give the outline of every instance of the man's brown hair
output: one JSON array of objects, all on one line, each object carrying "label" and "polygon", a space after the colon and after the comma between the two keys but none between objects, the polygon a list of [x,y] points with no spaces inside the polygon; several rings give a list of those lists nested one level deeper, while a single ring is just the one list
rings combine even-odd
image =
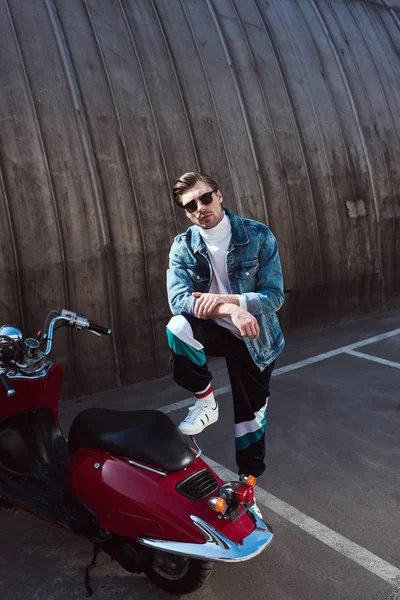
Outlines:
[{"label": "man's brown hair", "polygon": [[214,192],[218,190],[219,186],[217,182],[211,178],[208,174],[197,172],[187,172],[180,177],[175,183],[173,187],[173,196],[174,200],[178,205],[182,206],[181,200],[181,196],[191,188],[199,181],[202,181],[207,184],[212,188]]}]

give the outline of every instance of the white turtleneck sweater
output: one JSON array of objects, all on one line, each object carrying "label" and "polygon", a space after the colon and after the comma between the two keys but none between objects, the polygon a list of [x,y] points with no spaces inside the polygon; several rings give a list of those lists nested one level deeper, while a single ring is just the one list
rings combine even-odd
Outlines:
[{"label": "white turtleneck sweater", "polygon": [[[199,227],[199,232],[205,243],[209,254],[212,267],[213,275],[209,293],[222,294],[231,294],[227,271],[227,252],[231,237],[231,223],[228,216],[224,213],[224,217],[219,224],[210,229],[203,229]],[[233,323],[230,317],[219,318],[214,319],[217,324],[228,329],[237,336],[242,339],[239,330]],[[237,295],[241,307],[247,310],[247,303],[245,297],[241,295]]]}]

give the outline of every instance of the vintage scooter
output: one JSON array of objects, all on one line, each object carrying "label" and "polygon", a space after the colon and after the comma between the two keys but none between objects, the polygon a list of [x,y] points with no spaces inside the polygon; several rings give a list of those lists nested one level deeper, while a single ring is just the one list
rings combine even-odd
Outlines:
[{"label": "vintage scooter", "polygon": [[66,442],[59,428],[58,407],[64,367],[48,360],[56,329],[65,326],[109,336],[112,330],[94,324],[70,311],[50,312],[38,339],[24,338],[19,330],[9,325],[0,327],[0,497],[4,502],[16,505],[56,525],[90,538],[94,545],[94,557],[86,572],[86,587],[90,596],[89,570],[101,549],[112,556],[126,570],[133,573],[144,573],[156,584],[169,592],[188,593],[202,586],[210,574],[214,562],[241,562],[258,555],[272,540],[272,531],[253,511],[255,478],[250,477],[224,483],[200,457],[201,451],[193,438],[194,450],[165,413],[155,410],[118,411],[99,408],[85,409],[75,418]]}]

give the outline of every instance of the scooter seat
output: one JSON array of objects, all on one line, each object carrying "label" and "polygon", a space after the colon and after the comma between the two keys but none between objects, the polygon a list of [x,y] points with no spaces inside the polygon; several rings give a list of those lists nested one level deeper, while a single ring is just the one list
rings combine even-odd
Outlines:
[{"label": "scooter seat", "polygon": [[118,411],[100,408],[86,409],[76,417],[71,427],[68,439],[68,447],[70,454],[81,448],[97,448],[115,455],[123,456],[168,471],[176,471],[187,467],[194,461],[194,455],[186,439],[179,431],[171,419],[165,414],[156,410]]}]

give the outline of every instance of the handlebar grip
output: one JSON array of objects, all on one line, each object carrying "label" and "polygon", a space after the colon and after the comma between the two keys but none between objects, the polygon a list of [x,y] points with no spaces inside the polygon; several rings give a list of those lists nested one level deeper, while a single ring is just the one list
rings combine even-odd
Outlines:
[{"label": "handlebar grip", "polygon": [[1,373],[0,376],[0,381],[6,391],[7,397],[11,397],[15,395],[16,392],[12,386],[10,381],[5,373]]},{"label": "handlebar grip", "polygon": [[88,328],[88,329],[104,335],[110,335],[112,332],[113,331],[109,328],[98,325],[94,323],[90,322]]}]

